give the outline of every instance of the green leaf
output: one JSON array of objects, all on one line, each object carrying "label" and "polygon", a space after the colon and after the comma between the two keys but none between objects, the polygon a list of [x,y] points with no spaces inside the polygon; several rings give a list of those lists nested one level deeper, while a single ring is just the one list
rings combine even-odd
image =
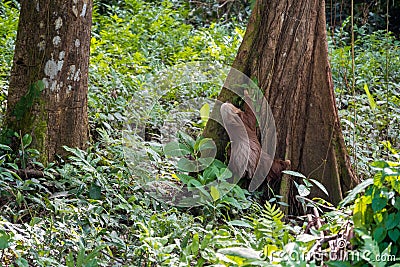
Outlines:
[{"label": "green leaf", "polygon": [[312,235],[308,234],[301,234],[296,237],[296,241],[307,243],[319,239],[319,237],[317,236]]},{"label": "green leaf", "polygon": [[191,179],[188,184],[188,186],[189,186],[193,185],[194,187],[199,189],[200,188],[204,188],[204,184],[203,186],[199,181],[195,179]]},{"label": "green leaf", "polygon": [[210,242],[212,237],[213,237],[212,234],[208,233],[210,234],[206,234],[202,242],[201,241],[201,246],[199,247],[203,250],[207,247]]},{"label": "green leaf", "polygon": [[328,196],[329,196],[329,194],[324,185],[323,185],[318,181],[314,179],[308,179],[312,182]]},{"label": "green leaf", "polygon": [[388,167],[383,169],[382,173],[384,177],[391,176],[400,176],[400,171],[396,168],[390,168]]},{"label": "green leaf", "polygon": [[252,228],[252,227],[248,222],[240,220],[231,220],[233,221],[229,221],[228,224],[228,225],[237,226],[241,227]]},{"label": "green leaf", "polygon": [[199,149],[199,151],[205,150],[208,149],[213,149],[215,150],[214,152],[216,153],[216,146],[214,141],[210,138],[204,138],[200,140],[198,145]]},{"label": "green leaf", "polygon": [[197,172],[199,168],[198,164],[194,161],[185,158],[181,158],[177,163],[177,165],[176,165],[179,170],[185,172]]},{"label": "green leaf", "polygon": [[193,240],[191,246],[191,251],[194,256],[196,256],[199,250],[199,234],[197,233],[196,232],[193,236]]},{"label": "green leaf", "polygon": [[182,183],[187,184],[188,184],[190,180],[195,179],[195,178],[189,175],[179,173],[177,174],[176,175]]},{"label": "green leaf", "polygon": [[23,148],[26,148],[31,144],[32,140],[32,136],[28,134],[25,134],[22,139],[22,142]]},{"label": "green leaf", "polygon": [[183,142],[191,148],[193,149],[195,142],[195,141],[192,137],[185,133],[181,131],[180,132],[179,130],[178,135]]},{"label": "green leaf", "polygon": [[387,230],[382,226],[377,227],[374,231],[373,234],[373,236],[374,240],[378,243],[382,242],[385,238],[387,234]]},{"label": "green leaf", "polygon": [[201,119],[204,124],[207,123],[208,119],[209,119],[210,107],[208,103],[205,103],[200,109],[200,115]]},{"label": "green leaf", "polygon": [[101,187],[94,183],[92,183],[89,189],[89,197],[92,199],[98,200],[101,199]]},{"label": "green leaf", "polygon": [[29,264],[27,260],[23,258],[17,258],[15,261],[15,264],[16,262],[17,266],[22,267],[29,267]]},{"label": "green leaf", "polygon": [[85,260],[86,264],[83,266],[88,267],[96,267],[98,266],[97,259],[95,259],[99,256],[99,252],[107,246],[105,245],[99,245],[86,256]]},{"label": "green leaf", "polygon": [[400,213],[392,213],[390,214],[389,214],[385,222],[385,225],[388,230],[392,229],[398,225],[400,225]]},{"label": "green leaf", "polygon": [[219,249],[218,252],[222,254],[232,256],[239,257],[245,259],[261,260],[260,259],[260,252],[250,248],[240,247],[229,247],[231,248],[227,248]]},{"label": "green leaf", "polygon": [[173,141],[164,145],[164,148],[163,148],[165,156],[176,157],[180,157],[191,154],[191,151],[186,148],[186,146],[182,145],[179,143],[175,141]]},{"label": "green leaf", "polygon": [[206,168],[203,172],[203,177],[205,182],[208,183],[216,179],[218,172],[217,174],[218,169],[210,167]]},{"label": "green leaf", "polygon": [[300,184],[297,189],[298,189],[299,195],[303,197],[308,196],[310,193],[309,187],[308,189],[305,185],[301,184]]},{"label": "green leaf", "polygon": [[374,212],[376,212],[382,210],[387,204],[387,198],[377,197],[379,198],[373,198],[372,201],[372,208]]},{"label": "green leaf", "polygon": [[396,197],[395,199],[395,203],[393,205],[398,211],[399,213],[400,209],[400,197]]},{"label": "green leaf", "polygon": [[352,264],[348,262],[338,261],[326,261],[328,262],[324,262],[327,266],[332,267],[349,267],[353,266]]},{"label": "green leaf", "polygon": [[0,144],[0,150],[8,151],[12,151],[12,150],[9,146],[2,144]]},{"label": "green leaf", "polygon": [[370,92],[367,84],[364,84],[364,91],[365,91],[368,98],[368,99],[371,109],[374,109],[372,110],[376,109],[376,105],[377,106],[375,101],[373,97]]},{"label": "green leaf", "polygon": [[199,171],[211,165],[214,160],[214,158],[212,157],[202,157],[198,159],[199,167]]},{"label": "green leaf", "polygon": [[286,170],[281,172],[292,176],[299,177],[305,179],[307,179],[307,177],[302,174],[298,172]]},{"label": "green leaf", "polygon": [[37,91],[40,92],[42,92],[45,88],[45,84],[43,80],[40,80],[36,82]]},{"label": "green leaf", "polygon": [[217,179],[221,181],[226,180],[232,177],[232,172],[227,168],[220,170],[220,173],[217,174]]},{"label": "green leaf", "polygon": [[77,256],[76,265],[78,267],[82,267],[84,266],[85,254],[85,247],[84,249],[83,244],[80,244],[79,249]]},{"label": "green leaf", "polygon": [[381,170],[386,167],[389,167],[389,164],[385,161],[374,161],[370,166],[377,170]]},{"label": "green leaf", "polygon": [[354,225],[359,228],[365,227],[365,219],[367,206],[366,201],[366,197],[363,196],[363,197],[356,199],[354,206],[353,215],[353,217]]},{"label": "green leaf", "polygon": [[339,205],[339,207],[343,207],[354,200],[359,193],[363,192],[365,188],[373,184],[374,180],[371,178],[365,180],[359,184],[353,189],[348,194]]},{"label": "green leaf", "polygon": [[67,267],[73,267],[75,266],[74,261],[74,257],[72,251],[69,251],[71,252],[67,255],[66,259],[66,263]]},{"label": "green leaf", "polygon": [[388,235],[392,241],[396,243],[400,236],[400,230],[398,228],[394,228],[396,229],[393,229],[389,231],[388,230]]},{"label": "green leaf", "polygon": [[213,186],[211,186],[210,189],[210,193],[214,201],[218,200],[220,198],[220,194],[217,188]]},{"label": "green leaf", "polygon": [[7,248],[11,245],[12,239],[12,235],[7,233],[3,230],[0,230],[0,250],[3,250]]}]

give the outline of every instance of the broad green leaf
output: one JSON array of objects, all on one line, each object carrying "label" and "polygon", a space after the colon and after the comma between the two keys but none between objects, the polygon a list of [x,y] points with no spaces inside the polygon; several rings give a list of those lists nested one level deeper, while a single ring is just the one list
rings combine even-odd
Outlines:
[{"label": "broad green leaf", "polygon": [[400,236],[400,230],[397,228],[395,228],[393,229],[389,231],[388,230],[388,235],[392,241],[396,243]]},{"label": "broad green leaf", "polygon": [[208,149],[214,149],[215,151],[212,152],[216,153],[216,147],[215,142],[210,138],[204,138],[199,141],[198,149],[200,150],[200,151]]},{"label": "broad green leaf", "polygon": [[192,137],[185,133],[181,131],[180,132],[179,130],[178,135],[183,142],[191,148],[193,148],[195,143],[195,141]]},{"label": "broad green leaf", "polygon": [[210,193],[214,201],[218,200],[220,198],[220,194],[217,188],[213,186],[211,186],[210,189]]},{"label": "broad green leaf", "polygon": [[180,171],[187,172],[195,172],[199,171],[199,167],[197,163],[196,162],[185,158],[181,158],[177,163],[177,167]]},{"label": "broad green leaf", "polygon": [[323,262],[329,267],[349,267],[354,266],[351,263],[342,261],[326,261],[328,262]]},{"label": "broad green leaf", "polygon": [[200,167],[199,171],[209,166],[210,166],[214,159],[213,157],[202,157],[197,159],[200,164],[199,168]]},{"label": "broad green leaf", "polygon": [[308,189],[305,185],[301,184],[298,187],[298,191],[300,196],[304,197],[309,195],[310,193],[309,187]]},{"label": "broad green leaf", "polygon": [[376,228],[373,233],[373,237],[376,242],[379,243],[384,240],[387,234],[387,229],[382,226],[380,226]]},{"label": "broad green leaf", "polygon": [[323,185],[318,181],[314,179],[308,179],[312,182],[328,196],[329,196],[329,194],[324,185]]},{"label": "broad green leaf", "polygon": [[66,263],[67,267],[74,267],[75,265],[74,260],[74,256],[72,252],[73,251],[70,251],[66,258]]},{"label": "broad green leaf", "polygon": [[373,198],[372,201],[372,208],[374,212],[376,212],[382,210],[387,204],[387,198],[379,197],[377,198]]},{"label": "broad green leaf", "polygon": [[191,151],[186,148],[186,146],[182,145],[179,143],[175,141],[173,141],[166,144],[165,144],[163,149],[166,156],[175,157],[180,157],[191,154]]},{"label": "broad green leaf", "polygon": [[207,123],[209,116],[210,111],[210,107],[208,103],[205,103],[200,109],[200,116],[203,123]]},{"label": "broad green leaf", "polygon": [[7,248],[11,245],[12,239],[12,238],[11,234],[7,233],[3,230],[0,230],[0,250],[3,250]]},{"label": "broad green leaf", "polygon": [[177,174],[176,175],[182,183],[187,184],[188,184],[190,180],[195,179],[194,177],[184,174],[179,173]]},{"label": "broad green leaf", "polygon": [[80,244],[79,249],[77,256],[76,265],[78,267],[83,267],[84,265],[85,254],[85,250],[82,244]]},{"label": "broad green leaf", "polygon": [[0,144],[0,150],[11,151],[12,151],[12,150],[9,146],[2,144]]},{"label": "broad green leaf", "polygon": [[208,183],[216,179],[217,175],[217,170],[216,168],[208,167],[210,168],[206,168],[203,172],[203,175],[204,181]]},{"label": "broad green leaf", "polygon": [[373,184],[374,180],[371,178],[365,180],[359,184],[353,189],[348,194],[339,205],[339,207],[343,207],[354,200],[359,193],[363,192],[365,188]]},{"label": "broad green leaf", "polygon": [[101,187],[97,185],[94,183],[92,183],[89,189],[89,197],[92,199],[98,200],[101,199]]},{"label": "broad green leaf", "polygon": [[312,235],[308,234],[301,234],[296,237],[296,241],[307,243],[319,239],[319,237],[317,236]]},{"label": "broad green leaf", "polygon": [[200,188],[204,188],[204,187],[199,181],[195,179],[191,179],[188,184],[188,186],[194,185],[193,186],[199,189]]},{"label": "broad green leaf", "polygon": [[365,197],[361,197],[361,198],[356,199],[354,207],[353,216],[354,225],[359,228],[365,227],[365,214],[367,207],[365,200]]},{"label": "broad green leaf", "polygon": [[364,91],[365,91],[368,98],[368,99],[371,109],[374,109],[372,110],[376,109],[376,105],[377,106],[375,101],[373,97],[370,92],[367,84],[364,84]]},{"label": "broad green leaf", "polygon": [[240,220],[231,220],[233,221],[229,221],[228,224],[228,225],[237,226],[241,227],[252,228],[252,227],[248,222]]},{"label": "broad green leaf", "polygon": [[397,213],[399,213],[400,209],[400,197],[396,197],[395,199],[395,203],[392,205],[398,210]]},{"label": "broad green leaf", "polygon": [[238,202],[238,200],[232,197],[229,197],[225,195],[222,200],[221,202],[224,203],[226,203],[232,206],[237,208],[238,209],[243,209],[242,205]]},{"label": "broad green leaf", "polygon": [[400,213],[390,213],[385,221],[385,225],[388,230],[392,229],[397,226],[400,225]]},{"label": "broad green leaf", "polygon": [[211,238],[212,238],[212,234],[208,233],[210,234],[206,234],[201,243],[201,246],[200,247],[202,250],[206,248],[210,242]]},{"label": "broad green leaf", "polygon": [[385,177],[381,174],[384,172],[380,171],[376,173],[373,178],[373,182],[374,186],[379,188],[380,186],[381,188],[384,181]]},{"label": "broad green leaf", "polygon": [[223,181],[221,180],[226,180],[232,177],[232,172],[227,168],[223,169],[222,169],[220,173],[219,173],[217,177],[218,177],[218,180]]},{"label": "broad green leaf", "polygon": [[194,256],[196,256],[199,250],[199,234],[197,233],[196,232],[193,236],[193,240],[191,246],[191,251]]},{"label": "broad green leaf", "polygon": [[292,176],[299,177],[305,179],[307,179],[305,178],[307,177],[302,174],[298,172],[286,170],[281,172]]},{"label": "broad green leaf", "polygon": [[15,260],[15,264],[16,263],[18,267],[29,267],[29,264],[27,260],[23,258],[18,258]]},{"label": "broad green leaf", "polygon": [[218,252],[225,255],[234,256],[239,257],[243,259],[249,259],[260,260],[260,252],[250,248],[240,247],[229,247],[231,248],[227,248],[219,249]]},{"label": "broad green leaf", "polygon": [[28,134],[25,134],[22,139],[22,143],[24,148],[26,148],[31,144],[32,140],[32,136]]}]

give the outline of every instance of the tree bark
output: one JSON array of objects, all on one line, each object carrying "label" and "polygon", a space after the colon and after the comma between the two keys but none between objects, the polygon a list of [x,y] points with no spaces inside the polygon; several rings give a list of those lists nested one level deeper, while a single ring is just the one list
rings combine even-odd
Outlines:
[{"label": "tree bark", "polygon": [[[317,187],[313,187],[311,196],[324,198],[336,205],[343,197],[344,193],[354,187],[358,180],[352,170],[342,134],[335,99],[328,57],[326,34],[325,9],[324,0],[257,0],[248,24],[247,30],[233,65],[235,69],[258,81],[258,85],[263,92],[271,108],[275,120],[277,136],[276,151],[276,158],[291,160],[291,169],[302,173],[310,178],[316,179],[324,185],[329,193],[329,197],[325,196]],[[302,213],[294,196],[298,193],[293,182],[293,178],[285,175],[281,181],[276,183],[273,188],[275,192],[286,197],[289,207],[288,212],[292,214]],[[224,136],[220,139],[223,143],[227,139],[223,128],[214,122],[209,120],[203,135],[213,138],[219,142],[217,136]],[[231,92],[223,88],[219,98],[221,102],[236,100]],[[224,144],[217,144],[218,148],[224,147]]]},{"label": "tree bark", "polygon": [[7,128],[23,134],[28,133],[32,135],[33,139],[32,146],[41,152],[41,162],[47,162],[54,160],[56,154],[65,155],[62,145],[84,148],[88,138],[87,98],[88,70],[92,12],[93,0],[22,0],[17,38],[8,94],[6,122]]}]

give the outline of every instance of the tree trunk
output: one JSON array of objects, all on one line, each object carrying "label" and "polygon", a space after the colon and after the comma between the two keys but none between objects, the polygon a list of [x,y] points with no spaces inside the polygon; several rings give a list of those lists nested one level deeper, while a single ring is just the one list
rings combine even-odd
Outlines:
[{"label": "tree trunk", "polygon": [[[254,8],[242,43],[234,63],[233,67],[251,78],[256,79],[270,106],[275,120],[277,137],[276,148],[276,158],[291,160],[291,169],[302,173],[308,177],[320,181],[327,189],[330,197],[326,196],[314,185],[311,196],[324,198],[336,205],[343,197],[344,193],[352,188],[358,181],[352,170],[341,131],[340,123],[336,106],[327,49],[325,13],[324,0],[257,0]],[[289,204],[289,213],[294,214],[302,213],[294,197],[298,192],[294,186],[293,177],[285,177],[273,187],[275,192],[286,197]],[[218,141],[217,136],[225,136],[219,139],[226,143],[227,138],[223,128],[210,120],[204,132],[205,136],[211,137]],[[236,100],[236,96],[224,87],[218,99],[222,102]],[[225,144],[217,144],[217,148],[222,148]]]},{"label": "tree trunk", "polygon": [[88,137],[87,98],[88,70],[92,9],[93,0],[22,0],[17,38],[8,94],[6,124],[8,129],[18,132],[31,134],[33,138],[33,147],[41,152],[41,161],[46,162],[54,160],[56,154],[64,155],[63,145],[74,147],[85,147]]}]

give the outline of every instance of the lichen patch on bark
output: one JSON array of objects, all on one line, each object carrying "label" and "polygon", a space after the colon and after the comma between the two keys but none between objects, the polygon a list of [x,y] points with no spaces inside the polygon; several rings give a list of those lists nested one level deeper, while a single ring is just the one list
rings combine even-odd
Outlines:
[{"label": "lichen patch on bark", "polygon": [[55,36],[53,39],[53,45],[56,47],[58,47],[61,42],[61,40],[60,36]]},{"label": "lichen patch on bark", "polygon": [[83,6],[82,11],[80,15],[81,17],[85,17],[87,8],[87,3],[84,3]]},{"label": "lichen patch on bark", "polygon": [[62,18],[60,17],[58,17],[55,22],[55,30],[57,31],[62,27],[63,23]]},{"label": "lichen patch on bark", "polygon": [[50,80],[54,79],[57,74],[58,69],[57,64],[57,62],[52,59],[49,59],[45,65],[44,72],[46,76],[50,77]]}]

